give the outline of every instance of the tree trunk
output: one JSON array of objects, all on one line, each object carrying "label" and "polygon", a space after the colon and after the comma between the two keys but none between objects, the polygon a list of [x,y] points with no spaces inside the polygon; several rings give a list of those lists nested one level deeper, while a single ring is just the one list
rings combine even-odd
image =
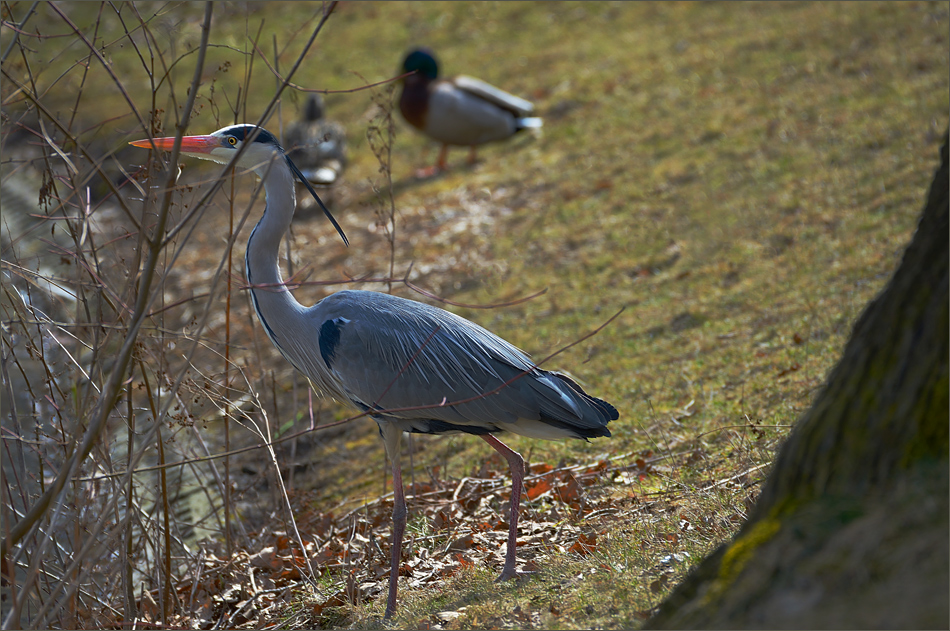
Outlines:
[{"label": "tree trunk", "polygon": [[748,520],[735,538],[706,558],[667,599],[646,626],[657,628],[881,628],[947,628],[950,623],[950,436],[948,382],[948,303],[950,296],[948,229],[948,143],[945,135],[938,169],[916,232],[893,279],[858,319],[842,358],[809,411],[801,418],[778,455],[772,472]]}]

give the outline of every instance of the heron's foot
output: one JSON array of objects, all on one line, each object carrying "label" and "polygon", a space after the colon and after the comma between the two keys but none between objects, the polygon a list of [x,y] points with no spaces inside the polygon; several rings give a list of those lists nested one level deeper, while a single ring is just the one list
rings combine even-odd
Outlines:
[{"label": "heron's foot", "polygon": [[521,581],[525,580],[538,573],[534,571],[526,571],[515,568],[505,568],[495,582],[499,583],[514,579]]}]

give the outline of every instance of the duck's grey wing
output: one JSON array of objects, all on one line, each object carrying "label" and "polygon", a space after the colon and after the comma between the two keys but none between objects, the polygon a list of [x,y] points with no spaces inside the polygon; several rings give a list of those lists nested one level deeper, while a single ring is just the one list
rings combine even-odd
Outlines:
[{"label": "duck's grey wing", "polygon": [[479,79],[465,75],[454,76],[453,82],[458,88],[477,96],[513,113],[517,116],[526,116],[534,110],[533,103],[511,94]]}]

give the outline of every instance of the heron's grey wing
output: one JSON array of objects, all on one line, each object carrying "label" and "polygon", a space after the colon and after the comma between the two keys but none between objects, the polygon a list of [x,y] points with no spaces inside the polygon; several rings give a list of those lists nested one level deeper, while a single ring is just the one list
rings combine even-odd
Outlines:
[{"label": "heron's grey wing", "polygon": [[535,107],[531,102],[511,94],[479,79],[465,75],[457,75],[452,81],[458,88],[475,95],[513,113],[517,116],[525,116],[531,113]]},{"label": "heron's grey wing", "polygon": [[406,428],[425,432],[424,421],[434,420],[470,428],[462,431],[510,431],[545,438],[585,435],[602,429],[607,423],[582,391],[562,382],[556,374],[538,370],[522,351],[472,322],[425,304],[376,293],[375,292],[338,292],[325,300],[320,348],[329,371],[349,399],[360,406],[391,418],[417,420],[423,424]]},{"label": "heron's grey wing", "polygon": [[[359,308],[340,309],[339,322],[328,367],[354,402],[371,409],[387,410],[386,415],[404,418],[428,417],[454,423],[514,422],[521,414],[531,414],[531,409],[512,388],[491,403],[478,396],[504,385],[505,381],[523,371],[530,371],[534,368],[525,355],[512,346],[463,319],[419,303],[393,301],[371,292],[347,292],[351,301],[368,300],[373,302]],[[448,404],[474,399],[453,407]]]}]

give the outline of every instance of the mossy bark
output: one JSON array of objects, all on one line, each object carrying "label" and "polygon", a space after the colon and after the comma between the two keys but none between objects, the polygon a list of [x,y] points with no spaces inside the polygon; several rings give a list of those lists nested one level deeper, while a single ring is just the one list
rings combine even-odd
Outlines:
[{"label": "mossy bark", "polygon": [[646,626],[656,628],[881,628],[947,628],[950,623],[950,474],[950,400],[948,384],[950,265],[948,208],[948,142],[945,136],[937,171],[916,232],[893,279],[858,319],[843,355],[812,407],[800,420],[782,448],[755,508],[737,536],[705,559],[667,599]]}]

